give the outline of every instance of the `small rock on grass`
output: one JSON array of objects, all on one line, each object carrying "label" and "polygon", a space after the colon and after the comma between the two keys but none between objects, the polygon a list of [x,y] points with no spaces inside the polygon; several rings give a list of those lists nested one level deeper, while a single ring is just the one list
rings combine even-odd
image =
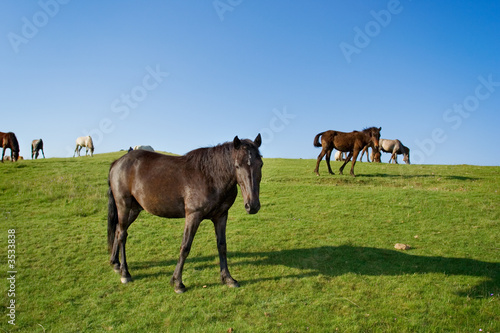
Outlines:
[{"label": "small rock on grass", "polygon": [[398,243],[396,244],[395,244],[394,248],[400,250],[407,250],[411,249],[411,246],[410,246],[406,244]]}]

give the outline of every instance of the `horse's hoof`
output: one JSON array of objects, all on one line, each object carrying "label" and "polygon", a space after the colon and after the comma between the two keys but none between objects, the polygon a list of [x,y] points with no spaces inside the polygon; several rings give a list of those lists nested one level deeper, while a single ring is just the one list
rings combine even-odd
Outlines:
[{"label": "horse's hoof", "polygon": [[180,294],[184,293],[185,291],[186,293],[186,288],[183,284],[182,286],[178,286],[174,287],[174,289],[175,293]]},{"label": "horse's hoof", "polygon": [[237,281],[233,281],[233,282],[226,283],[226,285],[230,288],[239,288],[240,286],[240,285]]},{"label": "horse's hoof", "polygon": [[132,280],[131,277],[121,277],[121,283],[125,284],[131,281]]},{"label": "horse's hoof", "polygon": [[235,280],[231,278],[227,279],[221,279],[222,284],[224,284],[231,288],[236,288],[240,287],[239,283]]},{"label": "horse's hoof", "polygon": [[114,266],[113,264],[113,271],[116,273],[120,273],[120,266],[119,264],[115,264]]}]

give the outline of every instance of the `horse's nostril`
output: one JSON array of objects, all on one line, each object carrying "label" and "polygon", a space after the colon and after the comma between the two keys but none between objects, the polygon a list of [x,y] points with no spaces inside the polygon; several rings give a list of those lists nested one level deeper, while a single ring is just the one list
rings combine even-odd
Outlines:
[{"label": "horse's nostril", "polygon": [[250,209],[250,205],[247,203],[245,203],[245,209],[248,210]]}]

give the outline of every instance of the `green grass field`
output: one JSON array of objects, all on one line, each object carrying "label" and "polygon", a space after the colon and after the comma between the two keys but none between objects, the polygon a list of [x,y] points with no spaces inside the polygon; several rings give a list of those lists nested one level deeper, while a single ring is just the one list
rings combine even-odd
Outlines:
[{"label": "green grass field", "polygon": [[[213,227],[210,221],[202,222],[182,276],[188,292],[177,296],[169,284],[178,256],[183,228],[183,219],[162,219],[143,212],[130,228],[127,244],[127,258],[133,281],[125,286],[110,266],[106,243],[107,213],[107,175],[110,165],[122,152],[80,158],[33,160],[0,164],[0,234],[1,244],[0,263],[2,280],[0,330],[4,332],[228,332],[500,332],[500,231],[500,167],[371,164],[356,163],[356,177],[327,174],[325,162],[320,165],[321,177],[314,175],[315,160],[264,159],[260,213],[247,216],[240,195],[230,212],[227,233],[229,270],[242,287],[232,289],[219,284],[218,258]],[[10,285],[8,260],[9,230],[15,230],[15,296],[9,296]],[[15,326],[9,323],[9,303],[15,299]],[[411,250],[404,251],[393,249],[396,243],[410,244]],[[341,162],[334,162],[332,167],[337,171]]]}]

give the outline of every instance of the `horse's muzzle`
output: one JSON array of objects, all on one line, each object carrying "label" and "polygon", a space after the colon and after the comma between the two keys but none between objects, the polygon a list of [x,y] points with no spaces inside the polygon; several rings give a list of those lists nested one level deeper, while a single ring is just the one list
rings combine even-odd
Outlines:
[{"label": "horse's muzzle", "polygon": [[260,202],[258,201],[256,202],[251,204],[247,203],[245,203],[245,208],[248,214],[256,214],[260,209]]}]

